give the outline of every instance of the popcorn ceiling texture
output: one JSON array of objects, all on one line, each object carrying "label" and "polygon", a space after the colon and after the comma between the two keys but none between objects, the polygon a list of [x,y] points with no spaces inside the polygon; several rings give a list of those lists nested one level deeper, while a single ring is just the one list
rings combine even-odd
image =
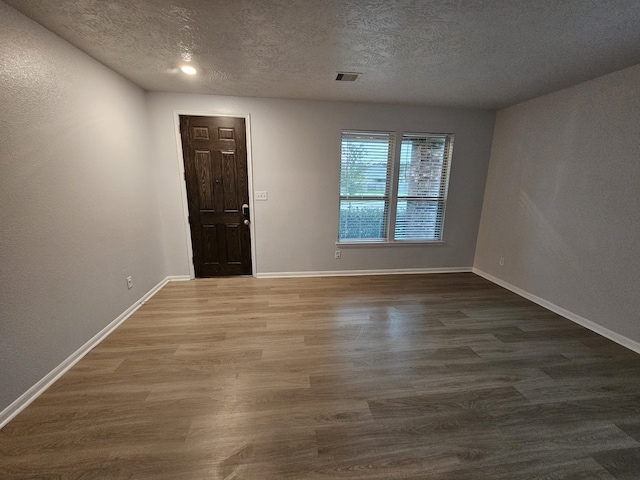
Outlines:
[{"label": "popcorn ceiling texture", "polygon": [[[636,34],[640,19],[640,7],[637,0],[618,0],[614,2],[576,0],[442,1],[390,0],[322,1],[288,0],[9,0],[5,1],[147,90],[190,93],[421,104],[491,108],[510,105],[596,77],[640,62],[640,35]],[[335,83],[335,71],[356,71],[364,74],[354,85]],[[186,78],[175,70],[187,58],[201,71],[197,78]]]}]

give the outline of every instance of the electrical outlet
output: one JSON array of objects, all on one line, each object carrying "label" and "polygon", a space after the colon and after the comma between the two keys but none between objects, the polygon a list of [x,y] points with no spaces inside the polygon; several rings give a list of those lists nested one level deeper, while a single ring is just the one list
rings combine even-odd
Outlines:
[{"label": "electrical outlet", "polygon": [[499,266],[504,266],[504,257],[500,257],[499,260]]},{"label": "electrical outlet", "polygon": [[128,289],[132,289],[133,287],[132,276],[128,276],[126,279]]},{"label": "electrical outlet", "polygon": [[256,201],[267,201],[268,199],[268,192],[266,191],[255,191],[254,193],[254,197]]},{"label": "electrical outlet", "polygon": [[340,250],[336,250],[335,253],[335,259],[341,259],[341,252]]}]

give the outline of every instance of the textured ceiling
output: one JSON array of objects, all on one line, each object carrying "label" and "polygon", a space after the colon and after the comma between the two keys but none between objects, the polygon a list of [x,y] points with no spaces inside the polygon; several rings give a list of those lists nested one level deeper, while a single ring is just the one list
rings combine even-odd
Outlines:
[{"label": "textured ceiling", "polygon": [[[252,96],[401,103],[492,108],[506,106],[590,79],[640,62],[640,0],[632,0],[250,0],[6,0],[4,1],[147,90]],[[362,72],[361,79],[352,83],[335,82],[336,71]],[[188,77],[176,70],[187,59],[200,70],[196,77]]]}]

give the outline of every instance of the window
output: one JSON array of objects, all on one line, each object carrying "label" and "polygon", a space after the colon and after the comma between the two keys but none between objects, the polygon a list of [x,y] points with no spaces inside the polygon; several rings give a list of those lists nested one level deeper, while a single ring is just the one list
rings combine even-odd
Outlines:
[{"label": "window", "polygon": [[394,149],[394,135],[389,133],[365,133],[343,132],[342,139],[340,190],[340,218],[339,239],[385,240],[387,236],[390,198],[390,186],[391,168]]},{"label": "window", "polygon": [[400,137],[400,148],[396,152],[396,133],[360,132],[344,131],[341,140],[341,158],[339,236],[339,242],[367,242],[440,241],[442,237],[448,183],[449,167],[452,153],[453,135],[439,134],[405,134]]}]

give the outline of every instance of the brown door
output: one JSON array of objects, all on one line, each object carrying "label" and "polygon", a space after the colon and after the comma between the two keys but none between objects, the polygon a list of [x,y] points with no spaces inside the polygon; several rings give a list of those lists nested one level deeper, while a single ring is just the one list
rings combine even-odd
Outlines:
[{"label": "brown door", "polygon": [[180,122],[188,201],[189,219],[192,241],[196,277],[251,274],[251,259],[249,219],[249,206],[245,122],[244,118],[187,116],[180,115]]}]

